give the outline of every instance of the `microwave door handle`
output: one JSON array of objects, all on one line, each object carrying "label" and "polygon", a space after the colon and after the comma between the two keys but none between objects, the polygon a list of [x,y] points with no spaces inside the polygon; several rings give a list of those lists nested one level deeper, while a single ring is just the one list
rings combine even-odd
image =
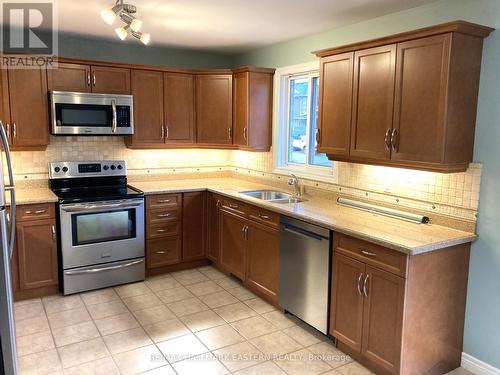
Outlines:
[{"label": "microwave door handle", "polygon": [[4,149],[6,156],[6,160],[8,171],[9,185],[5,185],[4,190],[10,192],[11,205],[10,214],[10,235],[8,247],[9,247],[9,257],[12,258],[13,250],[15,235],[16,213],[16,202],[14,184],[13,172],[12,163],[9,145],[5,130],[2,122],[0,120],[0,136]]},{"label": "microwave door handle", "polygon": [[114,98],[112,101],[111,99],[112,113],[112,133],[116,133],[117,129],[117,116],[116,101]]}]

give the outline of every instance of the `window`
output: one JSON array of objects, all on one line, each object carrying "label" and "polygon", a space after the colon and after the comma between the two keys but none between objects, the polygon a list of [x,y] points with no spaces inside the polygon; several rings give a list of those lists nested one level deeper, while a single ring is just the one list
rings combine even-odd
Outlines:
[{"label": "window", "polygon": [[276,76],[276,83],[275,104],[277,108],[275,119],[275,145],[277,145],[275,156],[277,170],[286,173],[302,173],[308,175],[315,175],[332,178],[334,174],[333,162],[329,160],[325,154],[316,152],[317,144],[316,139],[318,116],[319,76],[317,62],[313,65],[309,64],[301,66],[278,69]]}]

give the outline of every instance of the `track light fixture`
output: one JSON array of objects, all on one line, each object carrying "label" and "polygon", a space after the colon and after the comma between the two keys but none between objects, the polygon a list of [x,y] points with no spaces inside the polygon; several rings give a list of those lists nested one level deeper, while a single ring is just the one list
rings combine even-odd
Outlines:
[{"label": "track light fixture", "polygon": [[101,10],[101,17],[107,24],[112,25],[118,17],[124,24],[124,25],[115,28],[115,32],[122,41],[129,35],[131,35],[146,45],[150,42],[151,35],[140,31],[143,24],[142,20],[138,19],[133,15],[137,12],[137,8],[131,4],[124,4],[122,0],[117,0],[114,6],[110,9]]}]

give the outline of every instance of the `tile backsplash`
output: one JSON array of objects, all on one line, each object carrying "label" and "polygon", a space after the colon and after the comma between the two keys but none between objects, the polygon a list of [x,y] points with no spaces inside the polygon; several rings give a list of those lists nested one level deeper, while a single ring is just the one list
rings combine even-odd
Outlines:
[{"label": "tile backsplash", "polygon": [[[87,160],[120,159],[126,160],[129,174],[160,174],[176,172],[202,173],[223,170],[255,177],[279,180],[284,176],[274,172],[272,152],[254,152],[222,150],[189,149],[155,150],[132,150],[125,147],[122,137],[90,137],[51,137],[51,142],[46,151],[13,152],[14,173],[17,180],[26,179],[46,179],[48,162],[60,160]],[[340,162],[335,164],[338,169],[338,183],[333,183],[304,179],[304,185],[374,200],[390,204],[424,210],[433,210],[440,213],[475,221],[478,207],[481,172],[481,164],[471,164],[467,172],[446,174]]]}]

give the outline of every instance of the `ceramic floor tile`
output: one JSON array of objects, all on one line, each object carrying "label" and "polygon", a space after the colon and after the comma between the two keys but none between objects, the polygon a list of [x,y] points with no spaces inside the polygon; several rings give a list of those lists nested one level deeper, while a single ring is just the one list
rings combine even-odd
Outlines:
[{"label": "ceramic floor tile", "polygon": [[90,340],[81,342],[61,347],[57,349],[59,353],[63,367],[64,368],[73,367],[84,363],[94,361],[109,356],[109,353],[101,337]]},{"label": "ceramic floor tile", "polygon": [[85,293],[81,294],[81,298],[86,305],[91,305],[103,303],[120,299],[118,295],[112,288],[107,288],[109,289],[104,289]]},{"label": "ceramic floor tile", "polygon": [[202,302],[197,298],[190,298],[184,300],[172,303],[167,304],[167,307],[175,314],[179,317],[191,314],[202,311],[210,309]]},{"label": "ceramic floor tile", "polygon": [[153,291],[157,291],[179,287],[181,284],[172,277],[168,276],[169,277],[158,277],[146,280],[145,282],[148,287]]},{"label": "ceramic floor tile", "polygon": [[178,319],[172,319],[170,320],[162,321],[148,326],[144,326],[144,328],[154,342],[159,342],[164,341],[190,333],[189,329]]},{"label": "ceramic floor tile", "polygon": [[87,363],[81,364],[81,365],[65,369],[64,372],[65,375],[121,375],[113,360],[111,357],[106,357],[101,359]]},{"label": "ceramic floor tile", "polygon": [[127,308],[120,299],[116,301],[106,302],[88,306],[87,305],[87,309],[94,320],[101,319],[129,312]]},{"label": "ceramic floor tile", "polygon": [[183,322],[190,330],[194,332],[203,330],[217,326],[222,325],[226,323],[221,317],[211,310],[209,310],[200,312],[184,316],[180,318]]},{"label": "ceramic floor tile", "polygon": [[39,300],[32,303],[21,305],[14,304],[14,317],[16,322],[22,320],[31,318],[44,317],[45,313],[44,307],[41,301]]},{"label": "ceramic floor tile", "polygon": [[210,279],[213,280],[215,280],[220,279],[226,277],[224,274],[213,267],[209,266],[205,267],[201,267],[197,269],[200,272]]},{"label": "ceramic floor tile", "polygon": [[238,280],[234,278],[225,276],[224,278],[216,279],[215,282],[216,283],[223,288],[227,290],[239,287],[243,287],[240,285],[242,285],[241,281]]},{"label": "ceramic floor tile", "polygon": [[139,310],[151,307],[162,305],[162,303],[158,297],[152,293],[150,294],[145,294],[137,296],[129,297],[123,299],[123,301],[131,311]]},{"label": "ceramic floor tile", "polygon": [[214,355],[232,372],[255,365],[265,360],[264,355],[254,346],[246,341],[237,344],[222,348],[213,352]]},{"label": "ceramic floor tile", "polygon": [[196,333],[196,336],[211,350],[218,349],[227,346],[245,341],[245,339],[235,330],[231,326],[227,325],[223,325],[202,331]]},{"label": "ceramic floor tile", "polygon": [[166,320],[175,318],[175,316],[166,306],[162,305],[160,306],[156,306],[141,310],[133,311],[134,315],[141,325],[145,326],[149,325]]},{"label": "ceramic floor tile", "polygon": [[186,271],[181,271],[172,273],[172,275],[177,281],[183,285],[189,285],[197,283],[204,281],[208,281],[209,279],[204,275],[200,272],[196,270],[184,270]]},{"label": "ceramic floor tile", "polygon": [[274,325],[280,329],[285,329],[293,326],[300,322],[299,321],[299,320],[291,315],[290,314],[286,314],[280,311],[273,311],[266,313],[262,314],[262,318],[263,317]]},{"label": "ceramic floor tile", "polygon": [[244,303],[258,313],[261,314],[269,312],[274,311],[276,310],[274,306],[271,305],[262,299],[260,298],[252,298],[254,299],[245,300]]},{"label": "ceramic floor tile", "polygon": [[214,309],[215,312],[223,318],[223,319],[229,323],[233,322],[247,318],[257,315],[257,313],[253,310],[243,303],[239,302],[239,303],[224,306]]},{"label": "ceramic floor tile", "polygon": [[151,291],[144,282],[137,282],[137,283],[122,285],[114,288],[115,290],[121,298],[131,297],[134,296],[151,293]]},{"label": "ceramic floor tile", "polygon": [[25,375],[40,375],[51,374],[55,372],[60,371],[62,368],[57,351],[54,348],[49,350],[20,357],[19,358],[19,370],[20,374]]},{"label": "ceramic floor tile", "polygon": [[461,367],[458,368],[448,373],[448,375],[474,375],[473,373]]},{"label": "ceramic floor tile", "polygon": [[139,375],[177,375],[176,373],[170,365],[165,365],[167,366],[164,366],[157,368],[144,372],[143,372]]},{"label": "ceramic floor tile", "polygon": [[77,324],[92,320],[86,308],[84,307],[74,309],[61,311],[48,315],[49,324],[50,324],[52,330],[63,327]]},{"label": "ceramic floor tile", "polygon": [[77,295],[55,297],[47,299],[45,298],[42,299],[46,311],[48,316],[52,315],[52,314],[68,310],[72,310],[78,308],[83,308],[84,306],[83,302],[80,295],[76,294]]},{"label": "ceramic floor tile", "polygon": [[200,296],[210,294],[217,292],[223,291],[224,289],[212,281],[204,281],[199,283],[188,285],[186,287],[187,289],[196,296]]},{"label": "ceramic floor tile", "polygon": [[185,288],[181,286],[179,287],[173,288],[171,289],[163,290],[156,292],[156,294],[160,299],[163,302],[167,304],[183,300],[194,297],[194,295]]},{"label": "ceramic floor tile", "polygon": [[293,326],[285,329],[282,331],[291,337],[302,345],[306,347],[326,340],[326,337],[322,334],[314,329],[308,326],[301,324],[302,325]]},{"label": "ceramic floor tile", "polygon": [[28,299],[14,302],[14,306],[17,307],[29,304],[35,303],[39,303],[41,302],[41,298],[37,297],[37,298]]},{"label": "ceramic floor tile", "polygon": [[256,316],[237,321],[231,324],[236,330],[246,338],[249,339],[260,336],[277,331],[278,331],[278,328],[268,321],[260,316]]},{"label": "ceramic floor tile", "polygon": [[356,362],[353,362],[346,365],[336,368],[336,371],[343,375],[375,375],[374,373],[364,367],[360,364]]},{"label": "ceramic floor tile", "polygon": [[287,374],[292,375],[314,375],[323,373],[331,369],[331,367],[316,356],[311,352],[306,349],[302,349],[302,350],[290,353],[282,358],[277,359],[276,362]]},{"label": "ceramic floor tile", "polygon": [[120,372],[124,375],[133,374],[137,374],[156,368],[164,366],[168,364],[164,357],[154,344],[149,346],[143,347],[119,354],[113,355],[115,362],[119,368]]},{"label": "ceramic floor tile", "polygon": [[74,325],[58,328],[52,329],[52,332],[56,346],[59,347],[79,342],[88,340],[99,337],[99,333],[96,326],[92,321],[88,321]]},{"label": "ceramic floor tile", "polygon": [[241,286],[237,286],[226,290],[241,301],[245,301],[251,299],[256,298],[257,296],[245,288]]},{"label": "ceramic floor tile", "polygon": [[157,345],[160,350],[170,364],[187,359],[209,351],[207,347],[193,334],[189,334],[182,336],[159,343]]},{"label": "ceramic floor tile", "polygon": [[16,336],[19,337],[36,333],[46,332],[50,332],[50,330],[47,318],[43,315],[42,317],[30,318],[22,320],[16,323]]},{"label": "ceramic floor tile", "polygon": [[322,342],[308,347],[308,349],[327,363],[334,369],[352,362],[352,360],[350,357],[339,350],[330,342]]},{"label": "ceramic floor tile", "polygon": [[117,315],[101,319],[95,320],[96,325],[100,332],[103,336],[135,328],[137,328],[139,325],[137,321],[132,314],[128,313]]},{"label": "ceramic floor tile", "polygon": [[221,363],[211,354],[206,353],[199,356],[195,357],[182,361],[174,363],[173,366],[178,375],[196,375],[200,374],[207,375],[222,375],[229,374],[229,370]]},{"label": "ceramic floor tile", "polygon": [[235,372],[235,374],[242,375],[287,375],[281,368],[271,361],[267,361],[257,365]]},{"label": "ceramic floor tile", "polygon": [[222,291],[208,295],[200,296],[199,299],[213,309],[214,308],[236,303],[239,301],[235,296],[226,291]]},{"label": "ceramic floor tile", "polygon": [[16,340],[18,356],[22,356],[26,355],[40,352],[55,348],[55,346],[52,335],[49,331],[45,332],[37,333],[29,335],[19,337],[18,336]]},{"label": "ceramic floor tile", "polygon": [[274,359],[273,357],[280,355],[289,353],[294,352],[302,348],[302,346],[294,340],[282,332],[279,331],[265,335],[257,337],[249,341],[256,346],[260,351],[272,357],[269,359]]},{"label": "ceramic floor tile", "polygon": [[105,336],[102,337],[109,351],[113,354],[117,354],[123,352],[129,351],[140,347],[147,346],[153,344],[150,338],[142,328],[136,328],[134,329],[120,332]]}]

